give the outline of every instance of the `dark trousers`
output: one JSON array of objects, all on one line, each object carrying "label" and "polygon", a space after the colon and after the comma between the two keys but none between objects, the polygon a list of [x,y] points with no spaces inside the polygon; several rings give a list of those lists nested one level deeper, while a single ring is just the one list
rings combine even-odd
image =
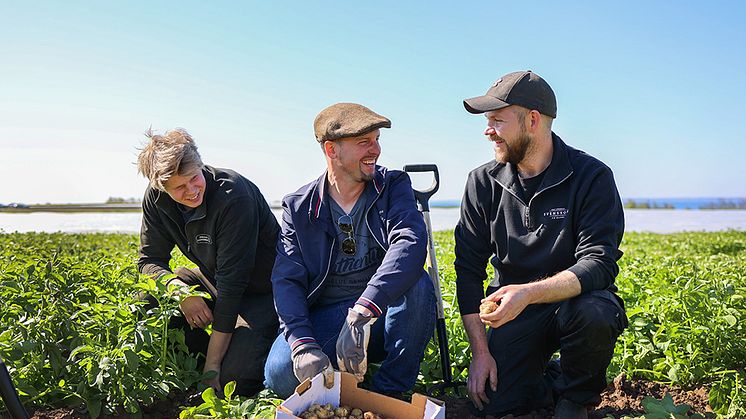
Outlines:
[{"label": "dark trousers", "polygon": [[[497,364],[498,372],[497,392],[492,392],[488,383],[486,392],[490,401],[481,413],[499,416],[509,414],[519,415],[550,406],[562,397],[583,405],[597,405],[600,401],[600,394],[606,386],[606,370],[612,357],[617,337],[628,324],[621,300],[609,291],[603,290],[590,292],[559,303],[530,305],[515,319],[496,329],[490,329],[488,333],[489,349]],[[550,358],[559,349],[561,361],[549,363]]]},{"label": "dark trousers", "polygon": [[[280,324],[274,306],[272,293],[244,295],[239,314],[245,319],[248,325],[239,327],[234,330],[229,347],[222,361],[220,376],[221,387],[231,381],[236,381],[236,393],[245,396],[249,396],[263,389],[264,373],[264,367],[269,351],[276,336]],[[196,356],[206,356],[210,337],[202,328],[191,328],[183,316],[176,316],[171,318],[169,328],[179,328],[184,331],[185,342],[190,352]],[[207,280],[198,269],[177,268],[174,273],[184,282],[190,285],[197,285],[200,291],[209,292],[202,282]],[[214,300],[205,300],[210,310],[214,310]]]}]

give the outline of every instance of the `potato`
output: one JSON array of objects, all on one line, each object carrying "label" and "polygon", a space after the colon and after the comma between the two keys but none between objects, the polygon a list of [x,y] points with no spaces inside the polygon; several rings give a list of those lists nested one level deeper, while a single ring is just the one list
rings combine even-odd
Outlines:
[{"label": "potato", "polygon": [[385,419],[380,415],[370,411],[363,413],[362,409],[341,405],[340,407],[334,408],[331,404],[321,405],[314,403],[308,409],[299,415],[303,419]]},{"label": "potato", "polygon": [[493,312],[498,308],[498,304],[492,301],[486,301],[482,303],[481,303],[479,307],[480,314],[488,314]]}]

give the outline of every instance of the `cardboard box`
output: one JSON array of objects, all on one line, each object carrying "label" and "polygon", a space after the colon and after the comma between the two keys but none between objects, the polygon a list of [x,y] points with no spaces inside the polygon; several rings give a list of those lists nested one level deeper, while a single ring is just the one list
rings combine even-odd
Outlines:
[{"label": "cardboard box", "polygon": [[443,402],[417,393],[413,394],[411,403],[406,402],[363,389],[357,387],[357,381],[354,375],[342,372],[335,372],[334,386],[330,389],[325,388],[322,374],[317,375],[311,380],[306,380],[296,388],[296,392],[283,402],[276,410],[275,419],[290,419],[297,418],[314,403],[323,404],[331,403],[335,407],[343,405],[368,411],[372,411],[387,418],[398,419],[445,419],[445,406]]}]

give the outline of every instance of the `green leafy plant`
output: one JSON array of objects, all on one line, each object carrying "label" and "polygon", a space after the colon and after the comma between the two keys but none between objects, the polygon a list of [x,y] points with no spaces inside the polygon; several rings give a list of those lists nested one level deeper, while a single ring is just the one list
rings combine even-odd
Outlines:
[{"label": "green leafy plant", "polygon": [[[56,406],[86,405],[92,417],[105,412],[140,412],[140,408],[175,391],[183,391],[201,378],[194,359],[187,354],[182,333],[165,328],[168,317],[177,313],[176,302],[159,282],[140,277],[135,268],[137,238],[130,235],[104,234],[14,234],[0,234],[0,352],[25,404]],[[608,373],[610,378],[619,374],[685,386],[709,386],[709,403],[719,417],[746,418],[746,328],[746,271],[746,232],[733,232],[665,234],[626,233],[617,285],[626,305],[630,326],[620,337]],[[456,380],[466,380],[471,354],[456,302],[453,232],[435,233],[435,244],[441,279],[451,362]],[[226,387],[226,399],[220,399],[209,389],[203,392],[200,406],[184,407],[183,417],[211,417],[231,412],[270,418],[279,400],[266,391],[252,398],[238,398]],[[442,379],[436,340],[428,345],[421,368],[418,392]],[[649,415],[669,409],[668,414],[680,414],[664,401],[646,408]],[[148,294],[158,301],[156,308],[147,308],[134,296],[136,292]],[[172,265],[191,265],[178,251],[174,251]]]},{"label": "green leafy plant", "polygon": [[645,417],[649,419],[680,419],[689,418],[704,419],[703,415],[698,414],[691,416],[686,415],[692,407],[685,405],[675,405],[670,394],[666,393],[664,397],[660,400],[650,397],[645,397],[642,403],[646,413]]},{"label": "green leafy plant", "polygon": [[746,320],[746,275],[742,269],[746,264],[746,232],[720,232],[716,233],[684,233],[668,235],[644,234],[627,234],[623,244],[624,256],[620,262],[619,293],[625,300],[630,324],[619,340],[609,374],[614,375],[621,371],[634,376],[685,386],[710,385],[710,404],[717,413],[734,417],[744,416],[746,405],[744,391],[744,360],[746,356],[746,329],[743,325]]},{"label": "green leafy plant", "polygon": [[[185,390],[200,378],[195,359],[188,354],[182,331],[167,329],[168,318],[178,313],[178,303],[162,283],[139,275],[134,266],[136,243],[131,236],[117,235],[11,234],[2,236],[0,295],[4,305],[0,319],[0,352],[9,368],[23,403],[56,406],[85,404],[91,417],[121,411],[137,415],[143,406],[165,397],[173,390]],[[138,290],[158,301],[154,307],[148,307],[137,295]]]},{"label": "green leafy plant", "polygon": [[225,385],[224,390],[224,399],[218,396],[213,388],[208,388],[202,392],[202,396],[203,403],[197,406],[183,408],[180,414],[180,419],[215,418],[220,418],[229,419],[242,417],[263,418],[270,418],[274,417],[275,408],[282,402],[282,400],[272,397],[269,391],[264,391],[257,396],[252,398],[233,397],[236,385],[233,380]]},{"label": "green leafy plant", "polygon": [[[656,419],[705,419],[715,417],[714,413],[709,412],[706,414],[690,413],[691,407],[685,404],[679,405],[675,404],[670,394],[666,393],[661,400],[651,397],[645,397],[642,402],[646,414],[639,416],[633,418]],[[621,419],[631,419],[634,417],[625,416]]]}]

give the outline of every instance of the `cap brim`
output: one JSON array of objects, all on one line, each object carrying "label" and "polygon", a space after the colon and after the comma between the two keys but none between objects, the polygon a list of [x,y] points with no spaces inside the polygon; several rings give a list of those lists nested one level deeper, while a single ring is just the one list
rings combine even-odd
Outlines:
[{"label": "cap brim", "polygon": [[500,109],[511,105],[492,96],[484,95],[464,100],[463,102],[465,109],[472,114],[479,114]]},{"label": "cap brim", "polygon": [[384,120],[376,123],[364,129],[359,133],[356,136],[364,135],[377,129],[384,128],[391,128],[391,121],[387,119]]},{"label": "cap brim", "polygon": [[377,129],[386,128],[391,128],[391,121],[384,117],[381,117],[385,119],[372,124],[366,127],[361,128],[360,130],[354,133],[338,133],[321,138],[317,138],[317,142],[333,141],[345,138],[352,138],[361,136],[369,133]]}]

